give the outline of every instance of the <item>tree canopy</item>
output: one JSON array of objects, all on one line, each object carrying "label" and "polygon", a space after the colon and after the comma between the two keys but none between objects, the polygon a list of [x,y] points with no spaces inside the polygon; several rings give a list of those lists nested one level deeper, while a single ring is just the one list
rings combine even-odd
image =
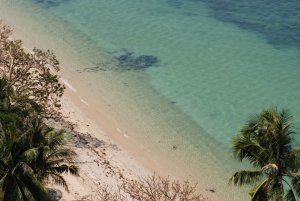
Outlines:
[{"label": "tree canopy", "polygon": [[45,186],[48,182],[52,182],[56,184],[61,185],[68,191],[68,185],[61,174],[64,173],[70,173],[74,175],[78,175],[78,167],[74,164],[75,152],[64,146],[65,142],[65,132],[60,130],[55,129],[46,124],[46,119],[59,117],[60,99],[64,91],[64,86],[59,83],[59,77],[56,73],[59,69],[59,63],[52,51],[35,49],[31,52],[25,51],[20,40],[11,40],[12,33],[10,28],[0,23],[0,199],[6,201],[45,201],[50,200],[47,193]]},{"label": "tree canopy", "polygon": [[269,200],[284,201],[296,201],[296,197],[300,197],[300,175],[299,171],[300,163],[300,147],[293,147],[293,138],[296,133],[293,128],[293,123],[292,116],[285,110],[279,111],[275,108],[271,108],[262,111],[261,113],[248,121],[237,136],[233,140],[233,151],[236,158],[240,161],[247,160],[255,168],[251,170],[242,170],[235,173],[230,180],[234,185],[243,185],[247,184],[254,185],[254,188],[249,192],[252,201],[265,201]]},{"label": "tree canopy", "polygon": [[56,73],[59,69],[59,63],[53,52],[49,50],[45,51],[35,48],[31,52],[25,51],[21,40],[14,40],[11,38],[12,34],[12,30],[7,26],[0,23],[0,78],[8,83],[6,87],[14,89],[14,93],[8,96],[11,104],[23,104],[23,107],[27,109],[33,106],[33,103],[40,115],[48,118],[51,117],[57,117],[59,114],[60,100],[65,88],[59,81],[59,77]]}]

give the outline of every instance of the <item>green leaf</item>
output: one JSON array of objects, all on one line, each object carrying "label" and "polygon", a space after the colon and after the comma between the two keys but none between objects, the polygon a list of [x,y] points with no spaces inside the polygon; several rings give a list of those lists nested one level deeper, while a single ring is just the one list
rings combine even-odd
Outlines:
[{"label": "green leaf", "polygon": [[65,180],[62,176],[58,174],[53,173],[50,175],[54,182],[56,184],[60,186],[64,187],[64,188],[68,193],[69,191],[68,186],[66,181]]},{"label": "green leaf", "polygon": [[235,185],[241,185],[239,186],[246,184],[252,184],[258,181],[263,175],[262,171],[250,171],[242,170],[237,172],[230,178],[230,182],[231,182]]},{"label": "green leaf", "polygon": [[23,152],[22,156],[21,156],[23,160],[30,163],[36,161],[36,160],[38,157],[39,153],[39,149],[37,148],[33,148],[29,149],[24,152]]},{"label": "green leaf", "polygon": [[265,200],[266,201],[268,197],[267,194],[267,190],[265,185],[266,185],[269,179],[267,178],[258,185],[252,189],[249,193],[252,198],[251,201],[261,201]]},{"label": "green leaf", "polygon": [[292,189],[289,189],[286,194],[285,197],[285,201],[296,201],[296,198]]},{"label": "green leaf", "polygon": [[291,183],[294,190],[298,197],[300,197],[300,175],[296,175],[292,177],[292,179]]},{"label": "green leaf", "polygon": [[42,184],[37,181],[33,176],[29,175],[26,175],[21,177],[22,182],[26,185],[26,187],[30,192],[35,199],[36,200],[51,201],[47,194],[47,193]]}]

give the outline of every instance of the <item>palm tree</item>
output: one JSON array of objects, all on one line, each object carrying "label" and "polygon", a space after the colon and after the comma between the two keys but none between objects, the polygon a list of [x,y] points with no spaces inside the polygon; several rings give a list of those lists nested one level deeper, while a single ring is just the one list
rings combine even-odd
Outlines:
[{"label": "palm tree", "polygon": [[265,201],[269,200],[284,201],[296,201],[296,196],[300,197],[300,174],[299,170],[300,164],[300,148],[293,149],[292,143],[294,134],[292,118],[285,109],[279,112],[276,108],[269,108],[271,109],[264,110],[258,115],[246,123],[240,132],[233,140],[233,149],[235,157],[242,162],[246,158],[254,168],[253,170],[244,170],[234,173],[230,180],[234,185],[243,185],[248,184],[256,186],[249,192],[252,201]]},{"label": "palm tree", "polygon": [[72,164],[75,153],[69,149],[63,147],[64,136],[64,132],[57,132],[43,123],[41,119],[37,118],[34,118],[26,124],[27,130],[18,129],[16,126],[7,128],[1,126],[0,133],[0,186],[4,196],[3,200],[25,200],[23,201],[32,200],[48,200],[46,191],[44,187],[49,178],[55,183],[63,186],[68,191],[65,179],[60,175],[63,173],[70,173],[74,175],[78,175],[78,168]]},{"label": "palm tree", "polygon": [[78,175],[78,167],[74,165],[74,157],[76,156],[75,152],[68,148],[64,147],[65,136],[65,132],[62,130],[57,131],[50,127],[48,127],[41,119],[37,118],[31,120],[29,131],[27,135],[30,139],[32,149],[28,150],[28,156],[30,156],[30,161],[29,161],[36,171],[35,172],[38,180],[43,183],[50,181],[53,181],[55,184],[63,186],[68,192],[68,187],[66,181],[60,174],[69,173],[76,176]]},{"label": "palm tree", "polygon": [[43,186],[38,180],[34,173],[33,169],[26,161],[26,154],[27,149],[25,145],[26,143],[26,134],[21,133],[16,127],[11,127],[6,129],[1,126],[0,129],[0,185],[3,196],[3,201],[12,201],[21,200],[25,201],[36,200],[42,200],[49,201],[46,191]]}]

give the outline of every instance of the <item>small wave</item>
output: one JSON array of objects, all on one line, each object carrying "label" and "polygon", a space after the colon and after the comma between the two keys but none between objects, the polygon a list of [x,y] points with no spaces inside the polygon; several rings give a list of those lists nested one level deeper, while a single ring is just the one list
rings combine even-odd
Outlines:
[{"label": "small wave", "polygon": [[80,101],[84,103],[84,104],[88,106],[89,105],[85,100],[80,97]]},{"label": "small wave", "polygon": [[72,86],[68,81],[69,80],[62,79],[61,77],[62,82],[71,90],[74,92],[77,92],[77,89]]},{"label": "small wave", "polygon": [[123,134],[124,137],[126,138],[130,138],[129,137],[126,133],[125,131],[124,135],[121,129],[120,128],[116,128],[117,132],[121,134]]}]

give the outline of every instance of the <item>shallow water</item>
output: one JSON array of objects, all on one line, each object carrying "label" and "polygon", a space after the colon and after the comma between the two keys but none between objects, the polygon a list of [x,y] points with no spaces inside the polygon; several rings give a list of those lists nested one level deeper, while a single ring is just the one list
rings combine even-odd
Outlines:
[{"label": "shallow water", "polygon": [[[146,130],[146,134],[151,134],[153,143],[166,140],[171,143],[175,141],[185,140],[189,146],[184,148],[182,156],[189,157],[187,168],[202,169],[201,177],[212,169],[213,173],[222,175],[217,182],[222,183],[218,186],[225,185],[231,169],[239,166],[230,156],[230,140],[249,116],[266,107],[275,105],[281,108],[288,108],[295,117],[297,130],[299,131],[300,115],[299,101],[300,97],[300,59],[299,55],[300,43],[300,3],[296,1],[256,1],[236,0],[231,1],[215,0],[108,0],[90,0],[86,1],[74,0],[12,0],[11,6],[30,7],[35,6],[40,15],[48,15],[46,24],[46,18],[37,19],[48,29],[50,34],[61,36],[65,41],[77,48],[80,53],[91,61],[92,65],[73,67],[81,78],[91,85],[95,93],[103,92],[107,86],[119,97],[123,97],[117,104],[124,105],[142,122],[136,122]],[[155,148],[146,145],[147,136],[135,136],[148,151]],[[108,80],[105,87],[98,84],[103,77]],[[204,161],[211,159],[212,163],[198,164],[194,161]],[[122,106],[114,105],[121,111],[127,112]],[[228,200],[242,200],[239,198],[231,198],[227,195]],[[65,26],[56,25],[58,21]],[[67,31],[69,35],[59,34]],[[211,180],[210,175],[205,180]],[[221,187],[225,193],[225,187]]]},{"label": "shallow water", "polygon": [[[117,57],[125,58],[124,65],[119,65],[121,70],[134,70],[148,68],[144,71],[150,78],[149,83],[162,96],[168,99],[175,104],[211,135],[221,142],[228,144],[232,135],[245,119],[250,115],[267,106],[274,105],[291,109],[296,118],[300,116],[300,110],[297,106],[300,95],[299,67],[300,29],[300,3],[296,1],[291,2],[273,1],[221,1],[173,0],[127,1],[114,0],[108,1],[73,1],[35,0],[37,4],[85,34],[98,46]],[[143,56],[151,57],[146,61],[131,61]],[[142,62],[141,66],[135,62]]]}]

